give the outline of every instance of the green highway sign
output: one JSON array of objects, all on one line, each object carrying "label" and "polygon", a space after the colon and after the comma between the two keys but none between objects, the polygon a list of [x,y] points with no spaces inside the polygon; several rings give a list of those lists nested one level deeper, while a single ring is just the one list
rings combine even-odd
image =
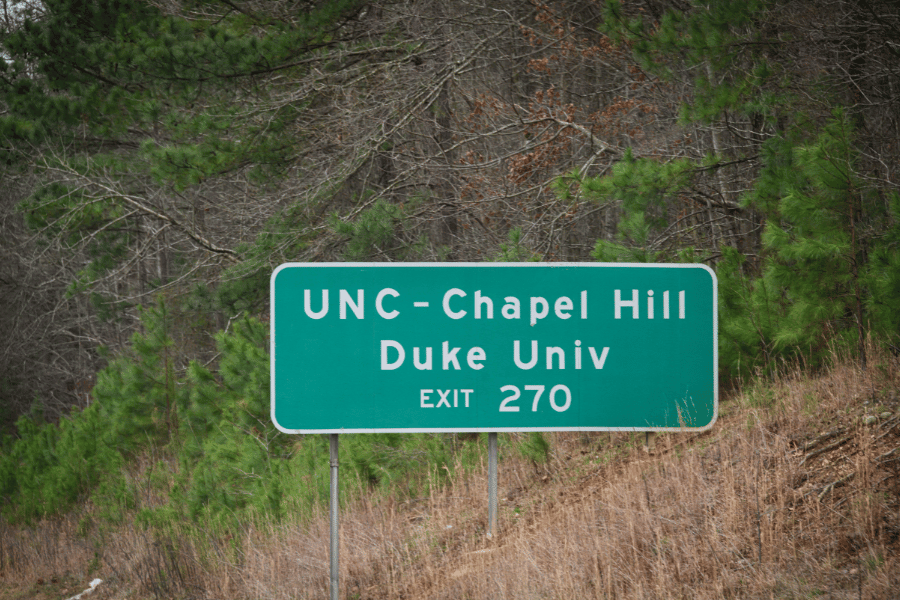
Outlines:
[{"label": "green highway sign", "polygon": [[279,266],[271,275],[271,415],[275,426],[287,433],[311,433],[568,430],[651,431],[708,429],[718,417],[716,276],[707,266],[694,264],[504,263],[292,263]]}]

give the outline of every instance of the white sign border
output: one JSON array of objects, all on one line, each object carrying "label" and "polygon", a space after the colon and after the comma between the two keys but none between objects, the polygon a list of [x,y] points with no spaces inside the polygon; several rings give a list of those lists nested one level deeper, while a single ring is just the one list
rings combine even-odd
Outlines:
[{"label": "white sign border", "polygon": [[[281,264],[273,270],[270,281],[270,417],[272,422],[279,431],[288,434],[394,433],[450,433],[576,431],[621,432],[689,432],[696,433],[708,431],[715,425],[719,414],[718,357],[718,316],[717,277],[710,267],[701,263],[615,263],[593,262],[410,262],[401,263],[319,262],[313,263],[291,262]],[[297,267],[308,268],[397,268],[420,267],[434,268],[457,267],[481,267],[564,268],[580,267],[595,268],[623,267],[634,268],[701,268],[707,271],[712,278],[713,334],[713,416],[709,423],[701,427],[528,427],[410,428],[298,429],[286,429],[276,421],[275,390],[275,282],[280,270]]]}]

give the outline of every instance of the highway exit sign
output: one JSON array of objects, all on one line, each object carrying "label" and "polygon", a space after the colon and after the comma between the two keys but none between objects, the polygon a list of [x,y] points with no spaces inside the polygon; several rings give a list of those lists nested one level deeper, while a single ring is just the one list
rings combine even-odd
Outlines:
[{"label": "highway exit sign", "polygon": [[704,430],[714,425],[718,410],[716,277],[707,266],[694,264],[511,263],[292,263],[279,266],[271,275],[271,417],[277,428],[289,433],[421,432],[593,430],[626,431]]}]

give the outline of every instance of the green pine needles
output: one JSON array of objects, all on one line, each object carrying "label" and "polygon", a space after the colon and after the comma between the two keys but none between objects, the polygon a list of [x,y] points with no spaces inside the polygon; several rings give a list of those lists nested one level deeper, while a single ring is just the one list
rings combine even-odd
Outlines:
[{"label": "green pine needles", "polygon": [[738,253],[728,252],[720,270],[723,352],[728,365],[741,359],[749,366],[761,360],[804,355],[816,361],[832,350],[835,344],[851,349],[865,364],[867,336],[871,332],[893,344],[897,334],[894,291],[897,279],[897,199],[888,202],[860,176],[851,124],[845,112],[838,109],[812,142],[790,146],[781,141],[771,144],[759,183],[744,201],[765,210],[769,214],[762,240],[765,253],[760,275],[752,280],[742,273]]},{"label": "green pine needles", "polygon": [[[129,349],[100,372],[91,405],[55,424],[24,416],[17,424],[18,439],[5,439],[0,457],[0,492],[4,517],[18,522],[60,514],[89,499],[109,522],[118,522],[129,513],[145,526],[164,527],[186,520],[235,527],[252,518],[279,520],[288,515],[299,519],[327,503],[329,494],[328,436],[288,436],[276,430],[269,417],[268,326],[254,318],[240,318],[216,336],[218,355],[214,364],[182,363],[171,336],[178,313],[162,300],[142,314],[143,331],[134,335]],[[485,445],[468,443],[451,434],[374,434],[341,436],[343,502],[363,493],[418,495],[446,481],[458,468],[472,469],[481,464]]]},{"label": "green pine needles", "polygon": [[[764,49],[776,40],[753,24],[773,17],[776,3],[727,0],[697,3],[685,13],[669,9],[655,21],[615,0],[607,2],[602,30],[615,42],[628,48],[641,66],[664,81],[672,79],[674,70],[689,67],[696,74],[691,96],[684,100],[680,116],[687,133],[698,125],[710,125],[708,141],[713,150],[705,159],[635,157],[629,149],[604,176],[581,178],[577,172],[561,180],[556,189],[563,199],[577,192],[603,206],[616,206],[619,212],[616,234],[598,240],[593,256],[600,261],[623,262],[707,260],[716,267],[719,283],[720,366],[726,376],[745,376],[787,360],[804,359],[815,366],[838,348],[854,353],[864,365],[869,337],[898,349],[900,272],[897,193],[875,183],[854,129],[860,122],[837,95],[824,94],[823,101],[834,108],[823,114],[793,95],[782,64]],[[758,254],[744,254],[739,237],[703,240],[705,255],[692,250],[690,217],[698,214],[715,236],[715,219],[739,210],[747,217],[751,234],[759,236],[742,246],[759,246]],[[741,150],[725,157],[723,135],[739,136]],[[739,181],[743,193],[727,190],[724,181]],[[749,129],[739,133],[729,123],[737,119]],[[738,165],[746,170],[743,176],[727,169]]]}]

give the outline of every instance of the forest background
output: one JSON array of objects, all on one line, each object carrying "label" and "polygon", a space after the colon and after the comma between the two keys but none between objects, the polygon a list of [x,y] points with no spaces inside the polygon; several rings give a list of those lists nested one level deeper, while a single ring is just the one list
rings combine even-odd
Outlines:
[{"label": "forest background", "polygon": [[[315,435],[300,439],[280,434],[269,421],[268,286],[271,271],[285,261],[534,261],[701,262],[715,268],[719,283],[719,358],[723,390],[748,384],[795,360],[814,370],[838,350],[865,367],[872,353],[896,357],[900,343],[900,7],[888,0],[379,1],[355,0],[5,0],[0,8],[0,388],[0,510],[8,524],[22,524],[66,514],[87,503],[111,525],[131,514],[143,528],[182,522],[239,530],[249,521],[309,517],[327,496],[327,443]],[[479,463],[480,451],[457,435],[347,436],[345,486],[358,492],[386,489],[413,497]],[[509,449],[538,463],[548,458],[548,440],[537,434],[508,439]]]}]

